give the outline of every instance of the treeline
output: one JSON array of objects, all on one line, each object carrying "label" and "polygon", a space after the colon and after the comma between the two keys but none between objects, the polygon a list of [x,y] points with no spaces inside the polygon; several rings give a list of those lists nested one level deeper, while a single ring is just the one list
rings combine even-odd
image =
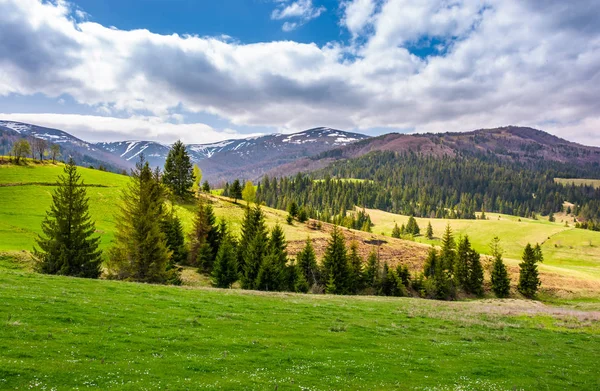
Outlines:
[{"label": "treeline", "polygon": [[[292,201],[306,209],[309,217],[333,222],[355,207],[375,208],[395,213],[420,217],[475,219],[477,212],[485,211],[502,213],[525,217],[533,217],[537,214],[545,215],[562,211],[564,202],[568,201],[577,205],[573,211],[582,219],[598,221],[600,216],[600,190],[589,186],[567,186],[555,183],[554,178],[561,175],[568,175],[571,170],[559,171],[556,164],[541,165],[537,168],[517,163],[510,163],[489,158],[483,159],[472,157],[439,157],[423,156],[415,153],[373,152],[359,158],[337,162],[317,173],[286,178],[263,178],[257,190],[257,200],[277,209],[284,209]],[[353,178],[359,180],[348,180],[343,178]]]},{"label": "treeline", "polygon": [[[456,241],[448,224],[442,238],[441,249],[431,247],[424,265],[422,273],[416,275],[411,282],[411,287],[422,297],[443,300],[454,300],[460,293],[481,297],[484,293],[484,272],[480,255],[473,248],[467,235],[461,237]],[[525,297],[534,298],[541,283],[537,269],[537,263],[544,261],[540,245],[533,246],[527,244],[523,253],[523,261],[520,265],[519,281],[517,287],[518,291]],[[507,269],[502,258],[502,250],[499,243],[499,239],[495,236],[490,245],[490,251],[493,261],[491,276],[491,289],[498,298],[507,298],[510,293],[510,280]]]}]

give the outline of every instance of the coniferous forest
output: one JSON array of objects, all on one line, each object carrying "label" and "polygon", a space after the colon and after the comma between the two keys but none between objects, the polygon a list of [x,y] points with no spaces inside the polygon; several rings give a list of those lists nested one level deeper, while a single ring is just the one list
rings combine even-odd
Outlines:
[{"label": "coniferous forest", "polygon": [[599,175],[596,167],[576,167],[565,164],[540,162],[535,165],[502,161],[486,156],[430,157],[414,153],[402,154],[391,152],[372,152],[362,157],[338,162],[316,173],[281,178],[265,177],[258,186],[257,200],[275,208],[285,209],[291,201],[304,208],[309,217],[341,224],[348,211],[364,207],[384,210],[389,212],[420,217],[474,219],[477,212],[495,212],[526,217],[555,213],[563,210],[565,200],[575,204],[572,213],[580,219],[582,224],[595,228],[600,215],[600,190],[590,186],[563,185],[555,182],[554,178],[578,175],[591,178]]}]

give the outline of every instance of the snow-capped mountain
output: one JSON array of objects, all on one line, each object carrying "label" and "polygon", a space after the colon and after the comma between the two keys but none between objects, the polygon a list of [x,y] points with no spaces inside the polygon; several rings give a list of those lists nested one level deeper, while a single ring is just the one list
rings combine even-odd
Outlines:
[{"label": "snow-capped mountain", "polygon": [[[193,162],[199,165],[204,173],[204,178],[214,182],[226,181],[238,178],[256,179],[265,172],[276,166],[304,157],[309,157],[328,150],[367,138],[365,135],[320,127],[293,134],[272,134],[258,137],[230,140],[207,144],[190,144],[186,146]],[[152,166],[163,166],[169,150],[169,146],[149,141],[124,141],[120,142],[95,143],[96,147],[130,162],[137,160],[142,152]]]},{"label": "snow-capped mountain", "polygon": [[[301,158],[305,158],[368,138],[368,136],[324,127],[319,127],[292,134],[276,134],[240,139],[234,139],[208,144],[188,144],[187,149],[192,161],[203,170],[204,178],[216,185],[236,178],[257,180],[266,172],[283,164],[289,163]],[[12,121],[0,121],[0,137],[10,142],[2,142],[0,148],[6,149],[18,138],[38,138],[61,145],[62,158],[73,157],[78,164],[97,166],[101,164],[115,171],[132,168],[142,153],[152,167],[163,167],[171,146],[151,141],[128,141],[89,143],[61,130]],[[1,150],[0,153],[8,153],[8,150]]]},{"label": "snow-capped mountain", "polygon": [[[77,164],[82,165],[89,165],[96,166],[103,165],[115,171],[129,168],[134,166],[127,161],[117,158],[112,154],[107,152],[93,144],[82,140],[68,133],[58,129],[48,128],[30,124],[12,121],[4,121],[0,120],[0,136],[13,139],[24,138],[36,138],[45,140],[49,143],[61,145],[61,158],[73,157]],[[4,154],[9,151],[3,151]]]}]

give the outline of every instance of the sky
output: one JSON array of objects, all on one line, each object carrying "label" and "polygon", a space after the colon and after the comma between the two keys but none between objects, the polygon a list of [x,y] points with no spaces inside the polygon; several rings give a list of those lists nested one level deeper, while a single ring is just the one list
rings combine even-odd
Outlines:
[{"label": "sky", "polygon": [[369,134],[462,131],[510,125],[531,126],[579,143],[600,146],[600,2],[596,0],[283,0],[55,0],[0,0],[0,120],[14,120],[62,129],[88,141],[151,140],[167,143],[180,139],[187,143],[204,143],[276,132],[289,133],[322,126]]}]

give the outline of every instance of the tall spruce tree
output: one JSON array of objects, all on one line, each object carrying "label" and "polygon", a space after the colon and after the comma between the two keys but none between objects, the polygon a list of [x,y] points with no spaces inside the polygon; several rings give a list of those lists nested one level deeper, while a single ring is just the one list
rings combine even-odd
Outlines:
[{"label": "tall spruce tree", "polygon": [[171,258],[171,266],[178,264],[185,264],[188,257],[188,252],[185,243],[183,228],[180,218],[177,215],[173,207],[172,206],[170,212],[165,213],[165,217],[161,222],[161,228],[166,238],[167,246],[172,253]]},{"label": "tall spruce tree", "polygon": [[168,270],[171,253],[168,248],[165,235],[161,229],[160,223],[164,217],[164,190],[160,183],[160,179],[157,172],[153,173],[149,165],[142,156],[131,173],[129,186],[122,193],[122,202],[118,217],[114,244],[109,253],[110,274],[113,278],[152,283],[165,283],[177,279],[171,274],[178,273],[176,269]]},{"label": "tall spruce tree", "polygon": [[101,252],[98,248],[100,238],[94,236],[95,226],[89,214],[89,200],[83,181],[78,173],[74,162],[71,158],[64,168],[64,174],[58,177],[57,187],[52,196],[52,204],[42,223],[42,233],[36,240],[38,248],[34,248],[34,253],[38,261],[37,267],[40,272],[50,274],[56,274],[90,278],[98,278],[101,273]]},{"label": "tall spruce tree", "polygon": [[356,294],[363,289],[363,260],[358,253],[358,244],[356,241],[352,241],[350,248],[350,252],[348,256],[348,267],[349,271],[348,288],[348,293]]},{"label": "tall spruce tree", "polygon": [[190,188],[191,189],[194,183],[194,176],[193,167],[185,146],[180,140],[174,143],[168,153],[164,168],[164,173],[162,177],[163,182],[170,188],[175,195],[182,198],[188,198],[191,194]]},{"label": "tall spruce tree", "polygon": [[247,289],[256,289],[258,273],[264,258],[268,252],[268,235],[263,212],[259,205],[256,205],[250,212],[248,224],[248,230],[247,247],[243,248],[244,236],[239,248],[243,252],[242,261],[243,268],[241,280],[242,288]]},{"label": "tall spruce tree", "polygon": [[535,248],[528,243],[524,250],[522,259],[524,260],[519,264],[520,268],[520,273],[518,287],[518,291],[526,297],[530,298],[534,298],[541,283],[538,274],[537,263],[543,261],[541,250],[538,244]]},{"label": "tall spruce tree", "polygon": [[216,236],[215,220],[212,208],[202,196],[197,199],[197,207],[192,230],[189,235],[189,246],[188,265],[199,267],[199,271],[203,273],[210,273],[210,266],[214,260],[218,248],[213,248],[213,244],[209,240],[209,235]]},{"label": "tall spruce tree", "polygon": [[221,224],[220,229],[222,237],[222,241],[217,254],[212,271],[211,272],[213,286],[221,288],[230,288],[232,285],[238,278],[238,274],[237,257],[232,237],[227,231],[226,225]]},{"label": "tall spruce tree", "polygon": [[332,294],[346,294],[348,291],[348,274],[349,276],[348,266],[347,251],[343,234],[337,226],[334,226],[323,260],[323,266],[324,280],[327,281],[326,292]]},{"label": "tall spruce tree", "polygon": [[440,260],[442,264],[442,268],[452,273],[454,269],[454,263],[456,252],[456,245],[450,225],[451,224],[447,224],[446,228],[443,235],[440,256]]},{"label": "tall spruce tree", "polygon": [[268,243],[267,254],[263,259],[257,275],[256,289],[269,291],[284,291],[289,289],[288,283],[290,279],[287,274],[288,270],[286,266],[287,262],[287,253],[286,249],[287,245],[285,239],[283,231],[279,225],[276,225],[271,232]]},{"label": "tall spruce tree", "polygon": [[297,255],[297,267],[301,270],[305,280],[310,286],[318,284],[320,280],[319,275],[319,269],[317,263],[315,252],[311,241],[309,236],[305,243],[304,247]]},{"label": "tall spruce tree", "polygon": [[237,199],[238,200],[242,198],[242,188],[239,179],[235,179],[230,188],[229,189],[229,197],[234,199],[234,202],[237,203]]},{"label": "tall spruce tree", "polygon": [[459,287],[463,288],[465,292],[477,295],[483,295],[483,270],[480,259],[480,255],[473,249],[467,235],[465,235],[459,242],[456,255],[454,276]]},{"label": "tall spruce tree", "polygon": [[493,258],[493,269],[491,275],[492,290],[498,298],[505,298],[509,296],[510,292],[510,279],[508,275],[507,269],[503,261],[503,252],[499,243],[500,239],[498,237],[494,237],[490,245],[491,254]]}]

